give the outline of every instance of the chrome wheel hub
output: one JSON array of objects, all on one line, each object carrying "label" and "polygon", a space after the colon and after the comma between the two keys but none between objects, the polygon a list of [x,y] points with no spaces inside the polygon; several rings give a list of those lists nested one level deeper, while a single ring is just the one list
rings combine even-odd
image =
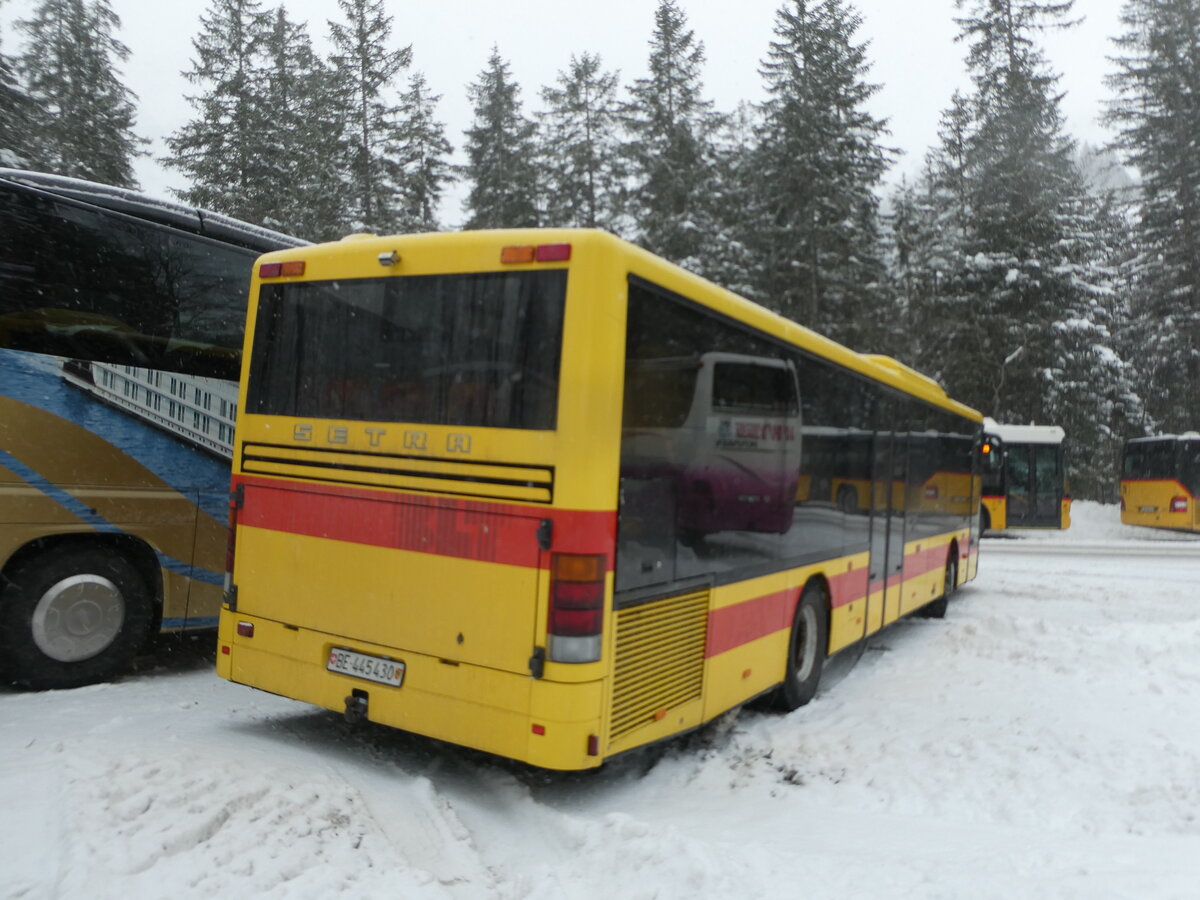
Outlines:
[{"label": "chrome wheel hub", "polygon": [[37,602],[31,624],[32,637],[39,650],[51,659],[65,663],[78,662],[95,656],[110,646],[122,629],[125,607],[123,596],[114,583],[104,577],[92,574],[82,574],[63,579],[50,587]]}]

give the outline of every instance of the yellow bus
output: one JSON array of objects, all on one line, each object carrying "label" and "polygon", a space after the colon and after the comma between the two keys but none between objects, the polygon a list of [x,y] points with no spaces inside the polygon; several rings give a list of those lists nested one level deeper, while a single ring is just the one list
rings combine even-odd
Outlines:
[{"label": "yellow bus", "polygon": [[1001,424],[986,418],[986,446],[997,454],[995,466],[985,466],[983,476],[982,528],[985,533],[1017,529],[1069,529],[1071,500],[1064,449],[1065,431],[1059,426]]},{"label": "yellow bus", "polygon": [[36,688],[64,688],[103,679],[125,669],[148,638],[157,633],[216,628],[224,575],[228,486],[245,306],[253,260],[264,251],[297,245],[301,242],[212,214],[84,181],[0,168],[0,679]]},{"label": "yellow bus", "polygon": [[[949,594],[977,570],[981,416],[894,361],[859,355],[606,233],[588,230],[504,230],[352,239],[262,257],[252,283],[233,477],[231,570],[219,630],[218,672],[224,678],[364,719],[557,770],[591,769],[611,756],[694,728],[753,698],[768,696],[781,708],[794,709],[814,696],[826,658],[910,613],[943,614]],[[872,482],[913,489],[871,491],[872,503],[841,508],[828,492],[829,473],[806,471],[813,460],[832,459],[868,437]],[[934,472],[958,498],[937,504],[919,500]],[[804,453],[805,435],[821,435],[822,453]],[[920,444],[925,462],[910,467],[910,448]]]},{"label": "yellow bus", "polygon": [[1121,521],[1126,524],[1197,532],[1200,528],[1200,433],[1190,432],[1179,435],[1150,437],[1127,440],[1124,446],[1120,487]]}]

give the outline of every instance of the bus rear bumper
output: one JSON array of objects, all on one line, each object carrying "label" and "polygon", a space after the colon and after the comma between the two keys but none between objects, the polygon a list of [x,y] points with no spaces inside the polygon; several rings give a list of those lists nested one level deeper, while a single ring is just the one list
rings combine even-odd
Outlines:
[{"label": "bus rear bumper", "polygon": [[[342,713],[347,710],[347,697],[357,697],[368,721],[511,758],[547,769],[574,770],[593,768],[603,763],[601,733],[602,681],[565,684],[433,657],[342,638],[222,609],[218,637],[217,674],[228,680]],[[404,681],[397,687],[327,670],[326,664],[333,647],[404,662]],[[468,701],[465,697],[487,698],[487,702]],[[253,636],[239,635],[239,625]]]}]

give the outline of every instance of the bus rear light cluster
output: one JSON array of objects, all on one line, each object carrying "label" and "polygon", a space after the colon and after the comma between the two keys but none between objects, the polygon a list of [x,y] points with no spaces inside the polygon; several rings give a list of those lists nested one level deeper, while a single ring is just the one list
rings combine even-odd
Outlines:
[{"label": "bus rear light cluster", "polygon": [[305,271],[305,260],[293,260],[284,262],[264,263],[259,266],[259,278],[270,278],[290,276],[302,276]]},{"label": "bus rear light cluster", "polygon": [[240,488],[230,491],[225,563],[225,570],[223,590],[223,602],[233,608],[235,604],[233,589],[233,575],[236,550],[236,542],[238,515],[243,495]]},{"label": "bus rear light cluster", "polygon": [[1178,513],[1184,513],[1188,512],[1189,506],[1189,501],[1187,496],[1174,496],[1171,501],[1170,508],[1171,512]]},{"label": "bus rear light cluster", "polygon": [[604,555],[556,554],[551,556],[550,605],[548,618],[549,656],[550,661],[573,663],[593,662],[600,659],[604,606],[606,559]]},{"label": "bus rear light cluster", "polygon": [[501,251],[501,262],[505,264],[514,264],[536,262],[550,262],[569,261],[571,257],[571,243],[555,243],[536,245],[514,245],[503,247]]}]

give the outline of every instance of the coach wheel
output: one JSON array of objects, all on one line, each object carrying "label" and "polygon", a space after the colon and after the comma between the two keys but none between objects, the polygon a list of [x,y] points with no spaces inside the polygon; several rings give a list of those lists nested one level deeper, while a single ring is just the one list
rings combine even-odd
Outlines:
[{"label": "coach wheel", "polygon": [[775,692],[775,705],[782,710],[791,711],[809,702],[815,694],[819,683],[828,644],[827,613],[824,591],[816,584],[811,583],[805,587],[796,609],[789,644],[785,679]]},{"label": "coach wheel", "polygon": [[991,519],[989,511],[986,507],[981,507],[981,518],[980,523],[981,535],[986,533],[991,527]]},{"label": "coach wheel", "polygon": [[6,577],[6,584],[0,595],[0,665],[9,679],[35,689],[68,688],[103,680],[127,668],[145,638],[152,620],[152,607],[145,581],[135,567],[115,550],[77,545],[51,549],[18,564]]},{"label": "coach wheel", "polygon": [[956,588],[957,576],[957,567],[956,550],[952,548],[946,564],[945,572],[944,591],[942,595],[920,609],[920,615],[929,618],[943,618],[947,612],[949,601]]},{"label": "coach wheel", "polygon": [[858,511],[858,497],[856,487],[844,485],[839,488],[837,495],[837,504],[840,510],[846,513],[852,514]]}]

